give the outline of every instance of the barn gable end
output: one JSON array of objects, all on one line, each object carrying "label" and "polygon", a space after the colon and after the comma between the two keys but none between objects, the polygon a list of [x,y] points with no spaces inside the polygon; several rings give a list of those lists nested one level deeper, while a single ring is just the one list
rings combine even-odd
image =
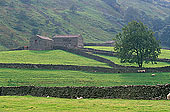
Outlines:
[{"label": "barn gable end", "polygon": [[30,45],[29,49],[32,50],[51,50],[53,47],[52,42],[53,44],[53,40],[47,37],[43,37],[43,36],[38,35],[36,36],[31,38],[30,41]]}]

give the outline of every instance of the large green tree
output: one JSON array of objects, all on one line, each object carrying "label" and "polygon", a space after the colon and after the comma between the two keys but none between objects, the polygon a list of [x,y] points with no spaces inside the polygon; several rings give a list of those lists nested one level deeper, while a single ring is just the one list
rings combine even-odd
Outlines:
[{"label": "large green tree", "polygon": [[143,63],[147,63],[152,62],[152,64],[155,64],[159,54],[161,53],[160,49],[159,40],[158,42],[154,36],[154,32],[141,22],[133,21],[131,22],[129,22],[128,25],[127,25],[122,28],[122,32],[117,34],[115,39],[116,41],[115,48],[116,52],[117,50],[118,56],[121,60],[122,63],[127,63],[125,62],[132,63],[137,63],[141,68],[143,65]]}]

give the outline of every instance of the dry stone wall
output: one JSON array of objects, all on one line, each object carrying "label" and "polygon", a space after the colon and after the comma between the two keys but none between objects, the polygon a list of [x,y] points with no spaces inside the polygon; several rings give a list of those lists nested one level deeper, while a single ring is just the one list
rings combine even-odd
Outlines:
[{"label": "dry stone wall", "polygon": [[111,73],[122,73],[133,72],[137,72],[137,69],[129,68],[127,67],[126,69],[122,68],[112,68],[98,67],[88,66],[84,66],[68,65],[58,65],[42,64],[30,64],[14,63],[0,63],[0,68],[10,68],[25,69],[43,69],[58,70],[71,70],[80,71],[95,72]]},{"label": "dry stone wall", "polygon": [[141,99],[146,100],[154,100],[163,99],[165,100],[167,95],[170,91],[170,84],[165,84],[167,85],[145,86],[147,85],[139,86],[141,85],[132,86],[123,86],[105,87],[38,87],[30,86],[12,87],[0,87],[0,95],[3,96],[21,96],[30,95],[40,97],[45,97],[49,96],[49,97],[68,98],[72,98],[74,99],[78,97],[89,98],[95,98],[114,99],[133,99],[137,100]]}]

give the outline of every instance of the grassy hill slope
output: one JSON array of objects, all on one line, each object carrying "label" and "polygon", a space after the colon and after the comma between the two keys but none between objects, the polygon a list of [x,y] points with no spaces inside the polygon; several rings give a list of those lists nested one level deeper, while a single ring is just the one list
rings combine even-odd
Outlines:
[{"label": "grassy hill slope", "polygon": [[35,51],[23,50],[21,51],[1,51],[0,54],[0,63],[19,63],[36,64],[46,64],[63,65],[71,65],[88,66],[93,66],[106,67],[110,67],[105,63],[99,62],[92,59],[91,59],[81,56],[64,51],[60,50],[56,50],[42,51]]},{"label": "grassy hill slope", "polygon": [[[84,38],[85,42],[100,42],[105,41],[112,40],[115,34],[120,31],[121,27],[129,21],[133,19],[143,18],[142,22],[143,20],[147,24],[153,29],[160,30],[160,28],[156,28],[161,24],[156,25],[155,23],[159,23],[161,21],[165,20],[166,17],[170,15],[170,9],[166,7],[160,6],[162,5],[157,5],[139,0],[116,0],[99,0],[5,0],[1,0],[0,3],[0,50],[3,50],[11,48],[16,48],[25,45],[29,45],[29,38],[34,35],[38,34],[51,37],[56,34],[82,34],[83,38]],[[134,7],[134,10],[132,9],[133,12],[128,12],[128,7]],[[161,20],[157,21],[159,22],[154,22],[156,21],[155,17]]]}]

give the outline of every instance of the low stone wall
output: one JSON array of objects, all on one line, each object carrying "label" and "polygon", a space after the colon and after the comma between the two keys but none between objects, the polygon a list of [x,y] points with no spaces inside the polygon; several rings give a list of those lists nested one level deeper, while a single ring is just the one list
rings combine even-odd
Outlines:
[{"label": "low stone wall", "polygon": [[90,52],[94,54],[99,54],[109,56],[115,56],[116,57],[117,56],[116,52],[111,51],[99,50],[91,48],[83,48],[82,51],[86,52]]},{"label": "low stone wall", "polygon": [[[111,68],[99,67],[88,66],[84,66],[68,65],[56,65],[40,64],[31,64],[15,63],[0,63],[0,68],[9,68],[26,69],[41,69],[58,70],[70,70],[81,71],[94,72],[111,73],[137,73],[140,68],[136,68],[128,66]],[[146,71],[145,72],[149,73],[150,72],[170,72],[170,66],[165,67],[151,68],[145,68],[141,69]]]},{"label": "low stone wall", "polygon": [[73,99],[78,97],[89,98],[97,98],[116,99],[141,99],[145,100],[162,99],[166,99],[167,94],[170,92],[170,84],[165,85],[147,86],[124,86],[105,87],[38,87],[30,86],[12,87],[0,87],[0,95],[3,96],[21,96],[30,95],[40,97],[44,97],[51,96],[49,97],[68,98],[73,98]]},{"label": "low stone wall", "polygon": [[168,62],[169,64],[170,60],[170,59],[166,59],[160,58],[162,59],[158,59],[157,61],[162,62]]},{"label": "low stone wall", "polygon": [[84,46],[114,46],[114,43],[84,43]]},{"label": "low stone wall", "polygon": [[[81,50],[83,49],[70,49],[56,46],[56,47],[52,48],[55,50],[56,49],[66,50],[65,51],[73,53],[79,55],[96,60],[97,61],[105,63],[112,67],[113,68],[97,67],[89,66],[85,66],[67,65],[62,65],[38,64],[29,64],[11,63],[0,63],[0,68],[13,68],[30,69],[45,69],[62,70],[75,70],[91,72],[96,72],[113,73],[136,73],[140,68],[132,66],[123,66],[116,64],[113,62],[107,59],[97,56],[87,53],[83,51]],[[170,72],[170,66],[168,66],[166,67],[148,68],[141,68],[147,72]],[[169,62],[169,59],[160,59],[157,61]],[[103,53],[108,53],[107,51]],[[102,50],[98,50],[96,51],[100,51]]]},{"label": "low stone wall", "polygon": [[92,59],[94,59],[94,60],[108,64],[110,66],[116,68],[114,67],[118,68],[122,68],[123,66],[116,64],[113,62],[107,59],[97,56],[87,53],[83,51],[81,50],[83,49],[70,49],[62,47],[56,46],[52,49],[56,50],[54,49],[59,49],[69,52],[82,56]]},{"label": "low stone wall", "polygon": [[58,70],[71,70],[80,71],[95,72],[110,73],[124,73],[137,72],[137,69],[126,67],[126,69],[124,68],[112,68],[98,67],[88,66],[84,66],[68,65],[58,65],[42,64],[31,64],[15,63],[0,63],[0,68],[10,68],[25,69],[43,69]]},{"label": "low stone wall", "polygon": [[[81,50],[85,52],[90,52],[94,54],[99,54],[108,56],[112,56],[117,57],[117,53],[112,51],[99,50],[91,48],[85,48]],[[170,59],[162,58],[157,59],[158,62],[170,62]]]}]

